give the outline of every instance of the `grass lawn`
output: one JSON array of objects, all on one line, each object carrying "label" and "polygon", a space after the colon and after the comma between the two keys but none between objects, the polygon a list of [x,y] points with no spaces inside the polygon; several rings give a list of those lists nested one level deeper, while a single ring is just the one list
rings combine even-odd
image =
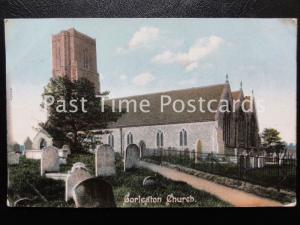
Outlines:
[{"label": "grass lawn", "polygon": [[[117,207],[228,207],[230,205],[205,192],[196,190],[184,183],[171,181],[159,175],[156,175],[151,171],[144,169],[137,169],[123,173],[123,164],[121,159],[118,155],[116,159],[117,175],[113,177],[109,177],[103,178],[113,186],[114,195]],[[63,181],[58,181],[39,176],[40,166],[40,161],[21,158],[19,165],[9,166],[9,177],[10,181],[9,196],[12,201],[16,200],[23,197],[27,197],[34,200],[28,205],[35,207],[74,207],[74,201],[67,203],[64,200],[64,191],[65,185]],[[61,167],[61,171],[68,171],[72,166],[72,164],[79,161],[85,163],[92,174],[94,174],[94,155],[88,154],[74,154],[68,158],[68,164]],[[159,186],[152,188],[143,187],[142,183],[145,176],[156,176]],[[176,197],[176,200],[185,201],[179,197],[189,197],[190,203],[181,203],[172,201],[167,205],[167,196],[169,196],[169,200],[175,200],[172,196]],[[156,203],[152,202],[144,203],[142,198],[151,197],[156,199]],[[49,201],[42,200],[38,193],[34,189],[34,188]],[[127,200],[131,199],[131,203],[126,203]],[[124,197],[129,195],[129,199]]]}]

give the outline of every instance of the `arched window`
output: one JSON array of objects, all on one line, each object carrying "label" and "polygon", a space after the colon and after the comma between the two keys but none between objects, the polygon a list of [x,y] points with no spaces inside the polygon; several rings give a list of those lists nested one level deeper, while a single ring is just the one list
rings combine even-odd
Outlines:
[{"label": "arched window", "polygon": [[108,143],[113,149],[114,147],[114,136],[111,134],[109,134],[108,139]]},{"label": "arched window", "polygon": [[180,146],[187,146],[187,133],[185,129],[182,129],[180,132]]},{"label": "arched window", "polygon": [[131,132],[130,131],[127,135],[127,145],[134,143],[133,142],[133,136]]},{"label": "arched window", "polygon": [[163,147],[164,143],[163,137],[163,133],[160,131],[158,131],[156,135],[156,141],[157,147]]}]

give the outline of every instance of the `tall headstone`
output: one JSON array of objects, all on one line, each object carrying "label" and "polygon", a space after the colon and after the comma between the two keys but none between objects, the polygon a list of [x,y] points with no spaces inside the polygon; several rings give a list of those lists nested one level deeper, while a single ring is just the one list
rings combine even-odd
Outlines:
[{"label": "tall headstone", "polygon": [[116,174],[115,158],[115,154],[113,150],[110,145],[105,145],[107,144],[103,145],[97,146],[96,150],[95,159],[95,166],[96,176],[112,176]]},{"label": "tall headstone", "polygon": [[65,187],[65,200],[66,202],[73,198],[72,191],[75,186],[80,182],[84,180],[92,177],[83,163],[82,163],[83,165],[78,164],[75,163],[66,178]]},{"label": "tall headstone", "polygon": [[111,208],[116,207],[112,186],[110,184],[99,177],[94,177],[85,180],[79,183],[74,187],[73,192],[73,198],[75,202],[75,204],[77,208],[81,207],[86,208]]},{"label": "tall headstone", "polygon": [[46,172],[59,172],[59,161],[58,148],[57,148],[53,146],[49,146],[42,150],[41,161],[41,173],[42,177]]},{"label": "tall headstone", "polygon": [[125,171],[132,168],[137,168],[139,165],[140,158],[139,157],[140,153],[138,152],[140,151],[138,146],[134,144],[131,144],[127,146],[125,153],[124,171]]}]

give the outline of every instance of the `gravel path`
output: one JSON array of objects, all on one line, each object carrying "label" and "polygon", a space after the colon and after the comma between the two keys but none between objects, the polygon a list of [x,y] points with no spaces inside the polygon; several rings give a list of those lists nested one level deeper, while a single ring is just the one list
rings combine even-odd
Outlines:
[{"label": "gravel path", "polygon": [[172,169],[153,164],[141,161],[139,166],[149,169],[162,175],[163,176],[176,181],[181,181],[185,182],[195,188],[195,189],[202,190],[211,194],[226,202],[227,202],[237,207],[268,207],[283,206],[281,203],[276,201],[265,198],[239,190],[228,187],[194,176]]}]

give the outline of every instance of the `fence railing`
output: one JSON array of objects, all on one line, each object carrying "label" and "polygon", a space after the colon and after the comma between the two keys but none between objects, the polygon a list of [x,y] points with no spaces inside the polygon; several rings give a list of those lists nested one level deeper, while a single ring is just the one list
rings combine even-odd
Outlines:
[{"label": "fence railing", "polygon": [[151,159],[157,162],[157,163],[166,162],[183,166],[210,173],[241,180],[270,187],[274,187],[278,189],[282,188],[286,189],[295,190],[296,182],[296,160],[287,158],[283,156],[274,156],[276,157],[253,155],[230,155],[226,154],[204,153],[200,154],[194,151],[185,150],[185,151],[170,149],[148,149],[142,153],[142,158],[147,159]]}]

